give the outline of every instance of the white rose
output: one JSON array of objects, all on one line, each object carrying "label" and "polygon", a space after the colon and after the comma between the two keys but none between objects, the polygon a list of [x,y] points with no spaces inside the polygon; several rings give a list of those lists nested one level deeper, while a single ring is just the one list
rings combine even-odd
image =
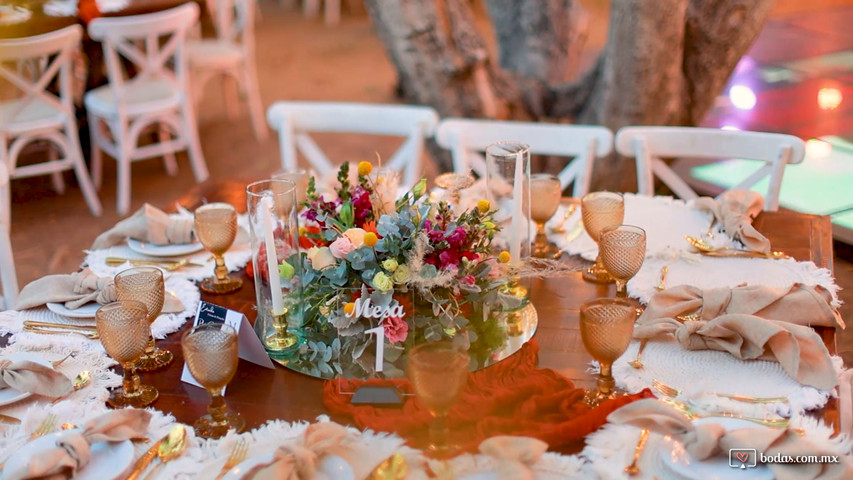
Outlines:
[{"label": "white rose", "polygon": [[329,247],[313,247],[308,250],[307,255],[308,259],[314,269],[320,271],[333,266],[336,264],[336,258],[333,256]]},{"label": "white rose", "polygon": [[344,236],[348,238],[355,248],[358,248],[364,245],[364,241],[363,241],[366,231],[360,228],[350,228],[343,233]]}]

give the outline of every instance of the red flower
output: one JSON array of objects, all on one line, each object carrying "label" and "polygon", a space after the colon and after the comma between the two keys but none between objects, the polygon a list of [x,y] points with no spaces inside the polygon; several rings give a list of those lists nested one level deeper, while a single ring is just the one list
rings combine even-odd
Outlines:
[{"label": "red flower", "polygon": [[409,327],[405,320],[401,317],[388,317],[383,319],[382,324],[384,327],[384,332],[387,339],[392,343],[402,342],[406,340]]},{"label": "red flower", "polygon": [[321,229],[316,226],[308,226],[300,228],[299,245],[302,249],[307,250],[315,246],[319,247],[326,246],[326,243],[323,239]]}]

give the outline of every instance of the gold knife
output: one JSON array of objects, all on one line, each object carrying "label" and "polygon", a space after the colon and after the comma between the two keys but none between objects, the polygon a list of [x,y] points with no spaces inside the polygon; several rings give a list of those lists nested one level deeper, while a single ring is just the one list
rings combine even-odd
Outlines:
[{"label": "gold knife", "polygon": [[578,220],[566,236],[565,239],[566,242],[571,242],[577,238],[582,233],[584,229],[583,222],[580,220]]},{"label": "gold knife", "polygon": [[2,414],[0,414],[0,423],[2,423],[16,425],[20,424],[21,422],[19,419],[14,417]]},{"label": "gold knife", "polygon": [[97,327],[93,325],[84,325],[66,324],[46,322],[34,321],[28,321],[30,320],[22,322],[24,326],[37,327],[51,328],[70,329],[74,330],[95,331],[97,330]]},{"label": "gold knife", "polygon": [[[164,261],[141,259],[136,259],[117,257],[107,257],[105,263],[110,266],[114,266],[123,264],[129,261],[131,264],[146,265],[158,265],[171,266],[179,264],[181,261],[162,260]],[[183,266],[190,267],[203,267],[204,265],[188,262],[183,264]]]},{"label": "gold knife", "polygon": [[155,443],[136,461],[130,474],[125,480],[135,480],[139,478],[141,474],[145,471],[156,456],[160,445],[168,436],[168,434]]}]

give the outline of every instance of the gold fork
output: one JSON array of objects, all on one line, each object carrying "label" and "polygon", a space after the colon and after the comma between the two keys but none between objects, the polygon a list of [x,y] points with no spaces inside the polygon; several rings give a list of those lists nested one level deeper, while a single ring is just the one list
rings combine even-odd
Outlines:
[{"label": "gold fork", "polygon": [[52,368],[56,369],[70,357],[74,354],[72,353],[68,353],[62,358],[57,360],[51,361],[51,364]]},{"label": "gold fork", "polygon": [[56,429],[58,422],[58,417],[54,414],[51,413],[46,417],[43,420],[35,430],[33,431],[27,441],[31,441],[42,436],[46,435]]},{"label": "gold fork", "polygon": [[233,447],[225,463],[216,477],[215,480],[221,480],[230,470],[243,461],[246,457],[248,449],[248,441],[243,437],[239,437],[236,444]]},{"label": "gold fork", "polygon": [[[731,412],[716,412],[712,414],[700,415],[693,410],[686,404],[671,398],[661,398],[659,400],[676,409],[686,416],[691,420],[710,417],[733,418],[739,419],[759,424],[773,428],[788,428],[790,424],[789,420],[784,418],[772,419],[746,416]],[[792,429],[793,432],[802,435],[802,429]]]},{"label": "gold fork", "polygon": [[[780,397],[753,397],[741,395],[714,393],[718,396],[745,403],[757,404],[780,403],[788,403],[788,398],[784,396]],[[662,383],[657,380],[653,380],[653,388],[654,388],[664,395],[670,397],[676,397],[680,395],[680,390]]]},{"label": "gold fork", "polygon": [[668,265],[664,265],[661,269],[660,271],[659,282],[655,287],[656,290],[661,291],[665,289],[665,282],[666,276],[668,272]]},{"label": "gold fork", "polygon": [[95,332],[82,331],[62,330],[51,330],[29,326],[24,326],[23,330],[31,333],[60,335],[61,334],[74,334],[79,335],[85,337],[89,339],[99,339],[99,335]]}]

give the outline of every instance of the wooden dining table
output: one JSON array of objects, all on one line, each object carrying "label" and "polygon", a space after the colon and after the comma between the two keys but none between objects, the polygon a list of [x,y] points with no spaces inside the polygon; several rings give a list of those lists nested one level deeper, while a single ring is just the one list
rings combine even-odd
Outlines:
[{"label": "wooden dining table", "polygon": [[[536,279],[528,284],[530,298],[538,313],[539,323],[535,338],[539,345],[538,366],[555,370],[570,379],[579,387],[593,387],[595,377],[586,371],[591,358],[584,350],[579,329],[579,308],[582,303],[595,298],[615,296],[615,286],[585,282],[578,271],[562,277]],[[255,428],[272,419],[314,421],[318,415],[329,414],[323,404],[323,380],[305,375],[277,365],[275,369],[269,369],[241,360],[237,373],[228,387],[226,399],[230,409],[239,413],[248,421],[248,428]],[[760,213],[753,225],[770,239],[774,248],[785,251],[799,261],[812,261],[820,267],[832,268],[831,224],[828,217],[781,211]],[[181,335],[193,323],[189,321],[181,330],[158,342],[160,348],[168,348],[175,356],[175,361],[164,370],[143,375],[143,381],[158,388],[160,396],[153,407],[174,415],[178,421],[190,424],[205,412],[209,397],[206,391],[180,381],[183,359],[180,342]],[[204,183],[176,200],[190,211],[204,202],[225,201],[245,212],[245,182],[231,180]],[[253,323],[256,316],[255,290],[252,279],[241,270],[239,274],[244,281],[241,289],[229,295],[212,295],[202,292],[202,300],[242,312]],[[837,426],[837,405],[832,401],[814,414]],[[835,354],[835,330],[828,328],[817,328],[831,354]],[[333,418],[347,424],[347,419]]]}]

